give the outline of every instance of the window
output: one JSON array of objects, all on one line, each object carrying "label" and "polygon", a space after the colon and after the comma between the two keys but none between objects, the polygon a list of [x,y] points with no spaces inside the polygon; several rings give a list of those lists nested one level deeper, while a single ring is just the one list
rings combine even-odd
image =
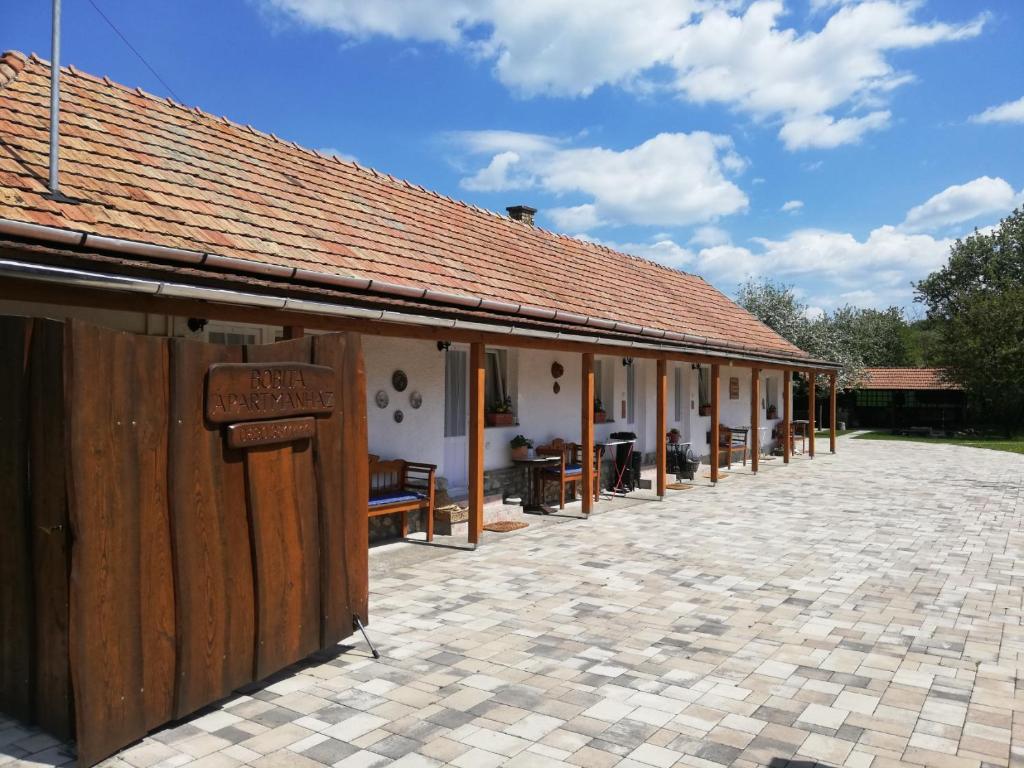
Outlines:
[{"label": "window", "polygon": [[626,419],[628,424],[634,424],[636,419],[636,363],[626,366],[626,392],[627,408]]},{"label": "window", "polygon": [[781,409],[779,400],[779,380],[773,376],[765,378],[765,390],[766,410],[774,407],[778,413]]},{"label": "window", "polygon": [[710,369],[706,366],[698,366],[698,382],[699,406],[711,405],[710,380]]},{"label": "window", "polygon": [[508,403],[514,408],[514,399],[508,385],[508,355],[507,350],[495,350],[487,349],[485,356],[485,386],[486,400],[485,407],[489,410],[500,404]]},{"label": "window", "polygon": [[886,407],[893,405],[893,392],[889,390],[858,390],[856,393],[856,405],[864,407]]},{"label": "window", "polygon": [[258,341],[256,332],[237,328],[225,328],[217,330],[210,330],[208,333],[208,341],[213,344],[230,345],[254,345]]},{"label": "window", "polygon": [[595,401],[601,401],[602,406],[607,407],[604,401],[604,385],[603,376],[604,368],[603,361],[599,360],[594,360],[594,393]]},{"label": "window", "polygon": [[462,437],[466,435],[467,399],[467,352],[463,350],[448,349],[445,354],[445,389],[444,412],[444,437]]},{"label": "window", "polygon": [[683,368],[680,366],[676,366],[673,371],[674,401],[674,419],[677,423],[683,420],[684,407],[683,388]]}]

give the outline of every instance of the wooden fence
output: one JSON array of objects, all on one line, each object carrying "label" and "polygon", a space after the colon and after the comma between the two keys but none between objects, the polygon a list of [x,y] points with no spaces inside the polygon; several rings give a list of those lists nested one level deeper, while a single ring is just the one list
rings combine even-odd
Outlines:
[{"label": "wooden fence", "polygon": [[[6,392],[0,399],[0,668],[0,710],[78,743],[79,765],[91,765],[163,723],[180,718],[351,634],[353,614],[366,620],[368,591],[366,502],[368,492],[364,369],[358,334],[307,337],[266,346],[217,346],[186,340],[124,334],[80,323],[0,316],[0,370],[5,371]],[[223,396],[244,411],[208,419],[210,371],[218,368],[253,390]],[[286,423],[273,416],[315,413]]]}]

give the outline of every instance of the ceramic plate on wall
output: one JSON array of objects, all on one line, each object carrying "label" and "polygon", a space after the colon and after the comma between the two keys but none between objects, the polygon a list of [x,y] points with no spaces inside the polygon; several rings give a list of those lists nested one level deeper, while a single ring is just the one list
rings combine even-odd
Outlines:
[{"label": "ceramic plate on wall", "polygon": [[387,407],[389,403],[389,397],[386,391],[380,389],[375,396],[375,401],[378,407],[383,409]]},{"label": "ceramic plate on wall", "polygon": [[419,409],[422,404],[422,395],[417,391],[413,391],[410,395],[410,404],[413,409]]},{"label": "ceramic plate on wall", "polygon": [[406,373],[401,370],[396,370],[392,376],[392,383],[395,390],[401,392],[405,390],[408,384],[408,379]]},{"label": "ceramic plate on wall", "polygon": [[404,420],[404,414],[402,410],[396,410],[393,415],[395,422],[400,423]]}]

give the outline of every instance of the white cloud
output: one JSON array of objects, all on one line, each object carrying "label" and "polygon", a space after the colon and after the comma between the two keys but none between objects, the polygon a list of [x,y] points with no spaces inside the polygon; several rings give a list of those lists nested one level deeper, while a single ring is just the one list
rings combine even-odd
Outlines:
[{"label": "white cloud", "polygon": [[998,123],[1002,122],[1013,123],[1024,123],[1024,96],[1019,99],[988,108],[979,114],[971,116],[970,121],[977,123]]},{"label": "white cloud", "polygon": [[583,196],[588,201],[546,211],[562,231],[584,231],[603,225],[624,225],[677,226],[706,222],[747,209],[748,197],[727,175],[745,167],[745,161],[735,153],[730,138],[702,132],[660,134],[639,145],[619,151],[601,147],[571,147],[549,138],[532,136],[528,143],[520,134],[486,132],[483,138],[470,131],[451,135],[469,154],[493,154],[485,166],[462,180],[462,187],[476,191],[502,191],[537,188],[558,196]]},{"label": "white cloud", "polygon": [[1015,192],[1009,183],[998,177],[982,176],[964,184],[950,186],[909,211],[902,226],[909,231],[925,231],[965,222],[983,216],[1006,214],[1024,198],[1024,194]]},{"label": "white cloud", "polygon": [[649,94],[667,92],[691,101],[721,103],[759,119],[782,123],[780,135],[788,148],[832,147],[858,140],[864,133],[886,127],[891,116],[881,107],[891,91],[914,78],[895,69],[888,59],[892,52],[974,37],[988,18],[984,14],[967,23],[918,22],[915,16],[920,3],[901,0],[871,0],[854,4],[839,0],[814,0],[814,9],[830,15],[819,28],[801,31],[785,26],[786,10],[781,0],[755,0],[748,4],[727,0],[570,0],[439,0],[429,3],[412,0],[259,0],[264,6],[316,27],[332,29],[355,40],[376,36],[441,44],[491,64],[500,82],[523,95],[585,96],[602,86],[625,87]]},{"label": "white cloud", "polygon": [[320,153],[324,155],[337,157],[347,162],[354,163],[358,162],[356,156],[346,153],[341,150],[334,147],[323,147],[316,150]]},{"label": "white cloud", "polygon": [[[711,225],[705,225],[696,229],[689,242],[692,245],[702,246],[707,247],[712,246],[729,244],[731,240],[730,234],[725,230],[719,227]],[[666,236],[661,239],[667,239]]]},{"label": "white cloud", "polygon": [[792,213],[799,212],[804,206],[803,201],[797,200],[789,200],[782,205],[780,210],[783,212]]}]

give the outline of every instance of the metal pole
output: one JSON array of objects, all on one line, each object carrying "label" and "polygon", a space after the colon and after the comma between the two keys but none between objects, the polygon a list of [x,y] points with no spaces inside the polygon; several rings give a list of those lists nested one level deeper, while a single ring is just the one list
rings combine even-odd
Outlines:
[{"label": "metal pole", "polygon": [[53,0],[52,14],[51,89],[50,132],[50,150],[49,187],[50,193],[56,195],[59,191],[59,110],[60,88],[60,30],[61,0]]}]

